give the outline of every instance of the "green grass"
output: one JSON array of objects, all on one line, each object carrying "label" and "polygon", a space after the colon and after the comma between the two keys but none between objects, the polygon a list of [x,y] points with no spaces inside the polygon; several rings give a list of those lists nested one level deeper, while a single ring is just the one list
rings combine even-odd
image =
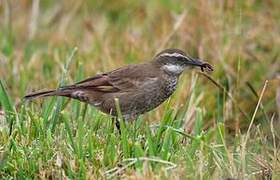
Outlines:
[{"label": "green grass", "polygon": [[[279,4],[278,0],[266,1],[172,1],[168,0],[154,1],[75,1],[61,1],[43,0],[36,9],[36,1],[4,1],[0,5],[0,179],[61,179],[65,177],[72,179],[99,179],[103,178],[154,179],[225,179],[229,178],[244,179],[280,179],[279,145],[280,136],[279,109],[276,102],[276,92],[279,87],[280,62],[278,57],[279,49]],[[53,97],[27,102],[22,101],[23,95],[33,90],[52,88],[78,81],[86,77],[130,63],[139,63],[150,58],[161,48],[176,47],[184,50],[193,56],[198,56],[213,64],[215,71],[210,74],[202,74],[196,70],[188,71],[182,76],[176,92],[172,97],[158,108],[140,117],[136,121],[128,123],[120,122],[122,134],[118,133],[111,118],[92,107],[74,100],[58,97]]]}]

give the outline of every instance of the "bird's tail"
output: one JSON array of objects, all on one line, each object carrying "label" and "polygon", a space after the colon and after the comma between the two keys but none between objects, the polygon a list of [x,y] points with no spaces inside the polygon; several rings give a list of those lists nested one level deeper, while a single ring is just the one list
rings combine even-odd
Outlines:
[{"label": "bird's tail", "polygon": [[39,91],[28,94],[23,97],[24,100],[31,100],[35,98],[50,96],[60,96],[71,97],[71,95],[75,90],[76,86],[74,85],[67,85],[69,86],[64,86],[54,90],[55,89],[51,90]]},{"label": "bird's tail", "polygon": [[24,100],[32,100],[32,99],[41,97],[52,96],[60,95],[57,90],[47,90],[45,91],[41,91],[28,94],[23,97]]}]

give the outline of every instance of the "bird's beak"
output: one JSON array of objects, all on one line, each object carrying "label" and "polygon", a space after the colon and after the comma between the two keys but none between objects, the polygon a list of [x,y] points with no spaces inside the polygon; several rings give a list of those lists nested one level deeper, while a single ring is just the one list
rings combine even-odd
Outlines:
[{"label": "bird's beak", "polygon": [[195,66],[199,66],[203,72],[204,70],[204,68],[208,70],[209,71],[213,71],[213,69],[212,65],[208,64],[210,63],[205,62],[202,60],[195,58],[190,58],[192,59],[188,59],[187,64],[190,65]]}]

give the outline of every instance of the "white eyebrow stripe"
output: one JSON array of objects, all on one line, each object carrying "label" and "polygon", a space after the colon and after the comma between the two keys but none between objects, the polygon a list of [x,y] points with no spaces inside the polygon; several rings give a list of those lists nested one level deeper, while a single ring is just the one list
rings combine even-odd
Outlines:
[{"label": "white eyebrow stripe", "polygon": [[164,53],[159,56],[161,57],[165,57],[163,56],[172,57],[180,57],[188,59],[190,59],[190,58],[181,54],[177,53]]}]

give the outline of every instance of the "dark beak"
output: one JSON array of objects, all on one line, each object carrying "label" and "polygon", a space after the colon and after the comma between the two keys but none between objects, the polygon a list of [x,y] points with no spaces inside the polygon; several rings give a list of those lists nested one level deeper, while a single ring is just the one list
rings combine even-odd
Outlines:
[{"label": "dark beak", "polygon": [[204,71],[204,68],[209,71],[213,71],[214,70],[213,68],[209,63],[205,62],[204,61],[197,58],[190,58],[192,59],[188,59],[187,62],[188,65],[197,66],[199,66],[201,69],[201,71]]}]

